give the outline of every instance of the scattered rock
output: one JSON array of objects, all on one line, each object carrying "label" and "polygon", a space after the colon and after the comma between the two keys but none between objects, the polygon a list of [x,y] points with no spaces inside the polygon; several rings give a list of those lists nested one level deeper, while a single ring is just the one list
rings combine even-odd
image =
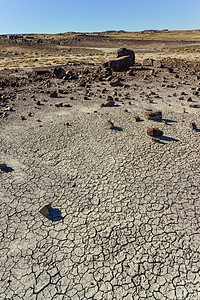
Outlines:
[{"label": "scattered rock", "polygon": [[60,103],[57,103],[56,102],[55,107],[60,108],[58,107],[63,107],[63,102],[58,102]]},{"label": "scattered rock", "polygon": [[54,73],[57,78],[61,79],[66,75],[65,70],[60,67],[56,67],[55,69],[54,67]]},{"label": "scattered rock", "polygon": [[71,126],[69,122],[65,122],[64,125],[65,126]]},{"label": "scattered rock", "polygon": [[189,107],[192,108],[197,108],[200,107],[196,104],[189,104]]},{"label": "scattered rock", "polygon": [[128,76],[133,76],[134,74],[132,69],[130,70],[128,70],[127,73]]},{"label": "scattered rock", "polygon": [[155,143],[159,143],[160,142],[160,138],[157,138],[153,137],[152,136],[151,141]]},{"label": "scattered rock", "polygon": [[189,127],[191,127],[189,128],[195,131],[197,130],[197,127],[195,123],[190,123]]},{"label": "scattered rock", "polygon": [[0,170],[6,170],[7,169],[7,165],[4,163],[0,163]]},{"label": "scattered rock", "polygon": [[35,75],[43,75],[50,74],[50,71],[46,70],[36,70],[35,73]]},{"label": "scattered rock", "polygon": [[161,130],[160,131],[158,127],[149,127],[147,130],[147,135],[155,137],[160,137],[164,134],[163,133]]},{"label": "scattered rock", "polygon": [[108,129],[113,129],[115,127],[113,123],[109,120],[103,125],[103,128]]},{"label": "scattered rock", "polygon": [[134,116],[133,118],[132,116],[132,121],[135,122],[140,122],[141,120],[139,116]]},{"label": "scattered rock", "polygon": [[50,204],[43,206],[39,209],[39,211],[43,216],[47,217],[50,213],[52,209],[51,204],[50,202]]},{"label": "scattered rock", "polygon": [[162,68],[163,66],[160,60],[153,60],[153,66],[157,68]]},{"label": "scattered rock", "polygon": [[144,117],[149,120],[162,120],[162,112],[160,111],[145,111]]},{"label": "scattered rock", "polygon": [[57,91],[54,91],[50,93],[50,97],[53,98],[57,98],[58,96],[58,95]]},{"label": "scattered rock", "polygon": [[120,81],[118,78],[117,79],[113,79],[110,81],[110,85],[111,87],[115,87],[119,85]]},{"label": "scattered rock", "polygon": [[153,66],[153,59],[145,58],[147,59],[143,59],[142,65],[145,66]]},{"label": "scattered rock", "polygon": [[80,88],[81,87],[85,87],[86,83],[86,81],[85,80],[81,80],[79,83]]},{"label": "scattered rock", "polygon": [[100,106],[103,107],[110,107],[114,106],[115,102],[111,96],[108,96],[108,99],[101,104]]},{"label": "scattered rock", "polygon": [[192,102],[192,98],[190,97],[188,97],[184,100],[187,102]]}]

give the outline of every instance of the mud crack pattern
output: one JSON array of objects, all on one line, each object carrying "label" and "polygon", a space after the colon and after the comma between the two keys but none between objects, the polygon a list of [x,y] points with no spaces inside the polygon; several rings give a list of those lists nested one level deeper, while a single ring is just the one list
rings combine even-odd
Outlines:
[{"label": "mud crack pattern", "polygon": [[[161,123],[167,136],[176,137],[176,141],[168,139],[162,144],[153,144],[143,132],[152,122],[134,123],[121,113],[94,114],[68,115],[68,120],[72,126],[63,126],[63,115],[42,128],[32,129],[20,136],[10,133],[6,141],[2,138],[1,144],[3,157],[13,168],[12,172],[0,173],[1,179],[0,195],[1,205],[1,264],[0,299],[124,299],[200,299],[199,252],[199,193],[200,171],[198,132],[188,134],[188,130],[181,122],[167,126]],[[53,222],[38,213],[39,206],[50,203],[61,211],[63,219]],[[121,130],[106,130],[100,125],[110,118]],[[173,118],[179,121],[180,115],[174,114]]]}]

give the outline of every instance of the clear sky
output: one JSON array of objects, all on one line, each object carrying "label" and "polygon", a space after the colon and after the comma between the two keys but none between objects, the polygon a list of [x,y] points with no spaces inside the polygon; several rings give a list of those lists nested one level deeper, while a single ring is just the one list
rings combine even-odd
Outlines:
[{"label": "clear sky", "polygon": [[50,0],[0,0],[0,34],[17,33],[58,33],[71,31],[86,32],[113,30],[139,31],[147,29],[167,29],[171,30],[186,29],[200,29],[200,0],[127,0],[123,1],[115,0]]}]

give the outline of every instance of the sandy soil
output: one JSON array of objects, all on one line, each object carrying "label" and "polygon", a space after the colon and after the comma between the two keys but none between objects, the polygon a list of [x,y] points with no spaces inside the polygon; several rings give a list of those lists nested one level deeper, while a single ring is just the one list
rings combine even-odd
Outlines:
[{"label": "sandy soil", "polygon": [[[82,64],[70,64],[63,66],[69,76],[64,80],[53,77],[53,68],[41,68],[48,73],[36,75],[37,69],[4,70],[0,72],[1,120],[1,163],[6,163],[8,168],[0,172],[1,234],[1,264],[0,299],[7,299],[200,299],[199,254],[199,232],[200,132],[200,65],[196,63],[168,59],[163,61],[163,68],[143,67],[139,64],[133,66],[133,75],[123,72],[111,74],[113,78],[120,78],[120,86],[111,87],[106,72],[100,65]],[[164,133],[159,143],[152,142],[151,138],[146,133],[149,126],[159,127]],[[158,121],[144,119],[145,110],[162,111],[162,120]],[[53,209],[48,219],[39,213],[39,208],[51,202]],[[101,103],[111,95],[115,102],[114,107],[101,107]],[[103,125],[110,119],[114,125],[114,129],[104,129]],[[49,93],[58,90],[58,97],[52,99]],[[133,116],[140,116],[141,122],[133,122]],[[191,122],[196,124],[197,130],[191,130]],[[85,86],[80,85],[84,79]]]}]

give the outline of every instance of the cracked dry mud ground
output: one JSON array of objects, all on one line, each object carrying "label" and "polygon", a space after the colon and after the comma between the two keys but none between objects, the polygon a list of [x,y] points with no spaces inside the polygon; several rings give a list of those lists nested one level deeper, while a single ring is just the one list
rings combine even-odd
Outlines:
[{"label": "cracked dry mud ground", "polygon": [[[188,123],[199,118],[198,112],[186,114],[167,108],[163,113],[165,118],[174,121],[168,125],[158,123],[167,138],[161,144],[152,143],[146,135],[146,127],[157,124],[154,120],[135,123],[131,121],[132,114],[124,113],[120,107],[98,109],[98,113],[93,113],[96,104],[91,101],[82,109],[76,107],[68,111],[58,111],[44,118],[43,127],[7,124],[2,130],[1,141],[2,158],[14,171],[6,173],[1,171],[0,191],[1,209],[1,264],[0,299],[164,299],[200,299],[199,250],[200,243],[199,228],[199,212],[200,152],[199,132],[193,132],[188,128]],[[62,220],[53,222],[38,213],[39,207],[50,202],[62,212]],[[104,130],[101,125],[109,119],[122,130]],[[132,113],[141,113],[138,109],[132,108]],[[69,127],[62,125],[66,121],[70,123]]]}]

